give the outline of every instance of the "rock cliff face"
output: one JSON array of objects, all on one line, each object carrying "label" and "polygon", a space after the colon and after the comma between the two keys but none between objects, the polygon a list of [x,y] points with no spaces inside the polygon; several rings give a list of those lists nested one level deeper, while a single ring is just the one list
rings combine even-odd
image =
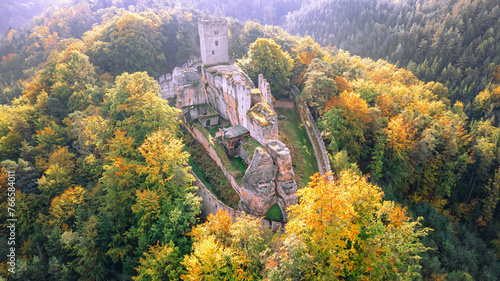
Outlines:
[{"label": "rock cliff face", "polygon": [[277,166],[278,168],[278,172],[276,178],[276,189],[277,193],[284,201],[285,209],[292,205],[297,204],[297,198],[295,194],[297,190],[297,185],[295,181],[295,176],[293,171],[291,155],[289,149],[281,142],[277,140],[272,140],[267,142],[266,149]]},{"label": "rock cliff face", "polygon": [[239,208],[247,213],[260,217],[265,215],[271,206],[277,203],[280,207],[286,220],[287,215],[286,208],[297,203],[297,198],[295,194],[297,187],[294,177],[290,152],[286,146],[281,142],[277,140],[272,140],[267,142],[265,150],[259,147],[255,149],[253,160],[247,169],[242,181],[242,187],[240,197]]}]

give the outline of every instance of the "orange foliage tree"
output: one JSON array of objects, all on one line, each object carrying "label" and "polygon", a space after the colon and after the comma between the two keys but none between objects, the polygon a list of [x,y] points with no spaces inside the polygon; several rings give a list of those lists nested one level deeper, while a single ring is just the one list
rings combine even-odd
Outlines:
[{"label": "orange foliage tree", "polygon": [[329,150],[338,151],[345,149],[353,159],[357,160],[363,153],[363,146],[366,141],[365,134],[369,127],[369,124],[372,120],[367,102],[363,99],[357,93],[344,91],[338,96],[334,97],[327,103],[324,116],[320,119],[319,124],[322,130],[326,133],[326,137],[330,142]]},{"label": "orange foliage tree", "polygon": [[294,61],[294,65],[292,70],[292,74],[293,80],[297,86],[301,87],[304,81],[304,77],[306,70],[314,58],[318,58],[321,59],[326,56],[325,52],[321,48],[321,46],[317,43],[311,38],[311,37],[307,36],[299,39],[296,46],[292,49],[292,53]]}]

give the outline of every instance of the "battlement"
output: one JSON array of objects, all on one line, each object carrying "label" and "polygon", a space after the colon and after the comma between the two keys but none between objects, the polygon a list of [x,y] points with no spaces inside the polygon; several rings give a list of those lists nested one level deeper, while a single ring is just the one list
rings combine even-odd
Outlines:
[{"label": "battlement", "polygon": [[[204,30],[215,30],[219,29],[221,30],[228,29],[227,28],[227,23],[226,19],[221,19],[200,19],[198,23],[199,28],[200,26],[201,25]],[[227,30],[226,30],[226,34],[227,34]],[[217,35],[219,34],[215,34],[213,35]],[[209,34],[208,34],[206,35],[211,35]]]},{"label": "battlement", "polygon": [[158,82],[160,85],[162,98],[165,99],[176,97],[178,95],[180,87],[195,84],[201,83],[199,75],[196,69],[199,66],[201,66],[200,58],[195,57],[191,57],[188,62],[179,67],[174,68],[172,74],[168,73],[159,77]]}]

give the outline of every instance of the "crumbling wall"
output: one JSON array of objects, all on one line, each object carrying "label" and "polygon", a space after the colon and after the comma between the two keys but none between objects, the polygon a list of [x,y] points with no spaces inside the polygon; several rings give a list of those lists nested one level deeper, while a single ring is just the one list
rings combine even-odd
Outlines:
[{"label": "crumbling wall", "polygon": [[254,155],[251,163],[242,179],[242,184],[240,194],[239,209],[252,215],[260,217],[265,215],[274,204],[278,204],[282,211],[285,221],[288,217],[287,208],[295,204],[297,204],[298,200],[295,194],[297,190],[290,152],[288,148],[281,142],[277,140],[273,140],[267,142],[265,150],[259,147],[255,149]]},{"label": "crumbling wall", "polygon": [[[220,113],[222,117],[230,121],[232,126],[241,125],[249,131],[251,136],[263,145],[269,140],[278,139],[278,124],[276,115],[267,99],[266,95],[270,100],[270,92],[269,85],[266,80],[262,78],[260,82],[261,89],[255,89],[252,81],[240,68],[235,65],[218,65],[202,70],[203,75],[204,89],[209,103]],[[262,94],[263,90],[266,96]]]},{"label": "crumbling wall", "polygon": [[206,104],[208,102],[204,91],[201,82],[196,83],[184,86],[180,86],[178,90],[178,94],[176,100],[176,107],[180,109],[184,107],[196,105]]},{"label": "crumbling wall", "polygon": [[179,86],[185,86],[194,82],[193,80],[199,79],[199,75],[196,71],[196,67],[201,66],[201,59],[196,57],[192,57],[181,67],[176,67],[170,75],[170,73],[163,75],[159,77],[158,82],[161,88],[161,94],[163,99],[166,99],[174,97],[178,94]]},{"label": "crumbling wall", "polygon": [[[215,196],[202,182],[194,173],[192,173],[195,178],[194,185],[198,187],[197,191],[197,195],[202,198],[202,211],[206,218],[210,214],[215,215],[219,210],[228,212],[228,213],[232,218],[234,220],[244,215],[244,212],[235,210],[232,208],[226,205]],[[284,222],[280,222],[270,221],[264,218],[261,218],[260,223],[262,227],[270,229],[274,232],[279,231],[284,234],[286,223]]]},{"label": "crumbling wall", "polygon": [[[307,106],[303,100],[299,100],[297,105],[297,109],[301,118],[302,122],[305,126],[306,131],[311,142],[316,156],[318,167],[320,175],[325,175],[331,173],[331,169],[330,163],[328,155],[321,133],[316,124]],[[330,174],[328,177],[329,181],[334,178]]]},{"label": "crumbling wall", "polygon": [[272,98],[270,86],[266,79],[264,78],[262,74],[259,74],[258,79],[258,88],[262,94],[262,95],[272,108],[273,108]]},{"label": "crumbling wall", "polygon": [[253,138],[263,145],[265,145],[267,141],[272,140],[278,139],[278,122],[277,115],[268,103],[264,101],[256,104],[247,113],[247,128]]},{"label": "crumbling wall", "polygon": [[232,126],[241,125],[247,128],[246,113],[251,108],[251,89],[253,88],[253,84],[246,74],[241,69],[234,65],[221,65],[215,66],[203,70],[203,81],[205,84],[205,91],[210,104],[220,113],[222,117],[230,121]]},{"label": "crumbling wall", "polygon": [[229,173],[214,149],[209,142],[205,137],[197,128],[193,126],[192,128],[185,126],[186,128],[189,132],[205,149],[211,158],[215,161],[231,184],[234,190],[240,195],[241,191],[241,187],[236,181],[233,176]]}]

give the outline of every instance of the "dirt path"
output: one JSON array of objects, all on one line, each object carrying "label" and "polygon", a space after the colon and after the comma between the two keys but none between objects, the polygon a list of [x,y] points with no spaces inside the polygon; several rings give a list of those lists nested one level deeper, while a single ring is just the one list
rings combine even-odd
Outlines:
[{"label": "dirt path", "polygon": [[291,109],[293,110],[295,105],[294,104],[292,101],[284,100],[277,100],[274,106],[276,108],[284,108]]}]

